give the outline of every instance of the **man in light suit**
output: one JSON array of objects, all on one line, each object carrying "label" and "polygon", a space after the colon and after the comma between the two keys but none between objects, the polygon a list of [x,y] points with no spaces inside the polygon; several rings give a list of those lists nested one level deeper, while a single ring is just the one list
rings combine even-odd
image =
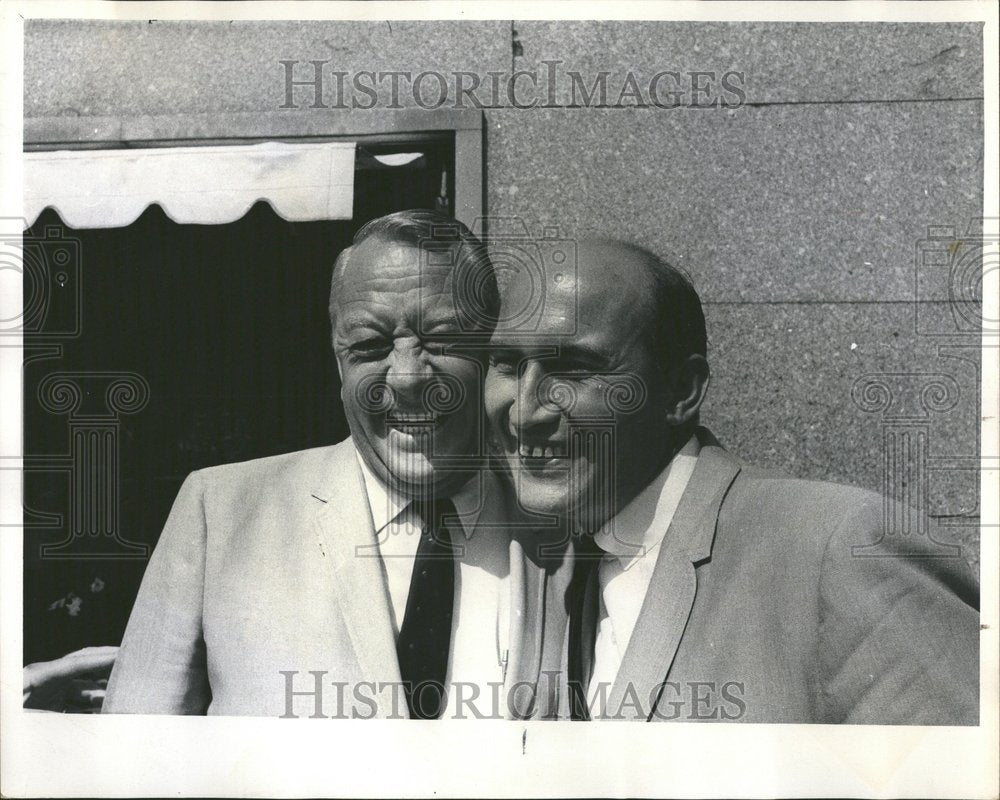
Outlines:
[{"label": "man in light suit", "polygon": [[[727,452],[697,420],[709,381],[705,326],[699,298],[686,277],[643,249],[613,240],[581,242],[575,275],[560,267],[560,281],[547,274],[545,308],[533,331],[496,331],[486,386],[486,408],[523,508],[559,519],[576,539],[577,568],[568,602],[552,604],[549,617],[560,616],[565,636],[560,659],[550,647],[542,670],[561,670],[567,682],[545,714],[576,718],[789,723],[976,724],[978,719],[978,588],[962,558],[937,558],[925,539],[883,526],[883,498],[861,489],[796,479],[752,467]],[[524,289],[515,279],[505,289],[501,317],[520,306]]]},{"label": "man in light suit", "polygon": [[369,718],[512,717],[530,715],[543,645],[545,594],[562,562],[540,559],[533,538],[527,548],[515,534],[519,517],[487,464],[481,402],[485,347],[498,314],[495,276],[483,245],[463,225],[431,211],[395,213],[365,225],[335,264],[330,299],[333,340],[351,438],[337,445],[201,470],[186,478],[145,574],[107,690],[105,712]]}]

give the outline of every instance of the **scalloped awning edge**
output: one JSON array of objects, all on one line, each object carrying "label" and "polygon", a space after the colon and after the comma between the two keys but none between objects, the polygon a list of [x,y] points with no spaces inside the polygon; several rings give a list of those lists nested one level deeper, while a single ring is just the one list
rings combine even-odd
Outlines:
[{"label": "scalloped awning edge", "polygon": [[46,207],[54,207],[66,224],[74,228],[112,228],[130,225],[149,206],[158,203],[174,222],[189,224],[222,224],[238,220],[257,201],[268,201],[277,214],[290,221],[351,219],[353,210],[355,143],[349,142],[294,144],[271,142],[251,145],[33,152],[24,154],[24,216],[29,227]]}]

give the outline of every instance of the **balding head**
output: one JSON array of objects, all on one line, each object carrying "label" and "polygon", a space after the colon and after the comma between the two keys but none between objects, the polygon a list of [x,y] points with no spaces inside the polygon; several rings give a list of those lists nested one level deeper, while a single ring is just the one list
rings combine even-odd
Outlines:
[{"label": "balding head", "polygon": [[[707,349],[706,325],[700,300],[688,277],[651,251],[631,243],[611,238],[592,236],[577,241],[575,263],[542,261],[538,266],[542,274],[525,269],[507,272],[501,295],[500,319],[511,323],[501,325],[504,334],[525,338],[536,334],[540,344],[571,333],[585,320],[590,327],[627,325],[633,337],[650,343],[657,350],[664,365],[674,364],[693,354],[705,357]],[[527,319],[522,310],[536,308],[535,315]]]},{"label": "balding head", "polygon": [[[701,301],[688,276],[645,248],[625,241],[601,237],[591,237],[580,240],[578,247],[579,298],[581,303],[606,302],[616,295],[619,300],[614,305],[627,315],[621,318],[623,324],[640,325],[662,355],[665,365],[672,365],[693,354],[705,357],[707,353],[707,333]],[[646,314],[636,314],[643,309]]]}]

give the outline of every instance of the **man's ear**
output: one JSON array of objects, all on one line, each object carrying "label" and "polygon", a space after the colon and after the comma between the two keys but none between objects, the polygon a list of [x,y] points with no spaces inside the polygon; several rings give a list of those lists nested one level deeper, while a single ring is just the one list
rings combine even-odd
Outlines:
[{"label": "man's ear", "polygon": [[673,426],[680,426],[697,418],[700,407],[705,398],[710,380],[710,371],[706,357],[692,353],[683,362],[671,370],[669,376],[671,396],[666,412],[666,421]]},{"label": "man's ear", "polygon": [[343,373],[340,362],[340,359],[335,355],[334,359],[337,370],[338,375],[338,379],[341,387],[340,392],[340,398],[343,403],[343,394],[344,390],[343,379]]}]

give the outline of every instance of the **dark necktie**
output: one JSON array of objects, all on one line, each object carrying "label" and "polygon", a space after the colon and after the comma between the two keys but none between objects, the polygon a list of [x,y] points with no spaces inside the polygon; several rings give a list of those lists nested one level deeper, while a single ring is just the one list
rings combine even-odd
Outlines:
[{"label": "dark necktie", "polygon": [[574,571],[568,591],[567,602],[570,608],[568,681],[572,720],[589,720],[588,692],[593,668],[600,594],[598,569],[603,554],[591,536],[574,539],[575,555]]},{"label": "dark necktie", "polygon": [[397,653],[410,719],[436,719],[443,713],[445,686],[451,637],[454,597],[454,560],[450,534],[443,518],[456,515],[455,508],[449,499],[427,501],[414,501],[414,509],[424,522],[415,558],[403,622],[397,640]]}]

